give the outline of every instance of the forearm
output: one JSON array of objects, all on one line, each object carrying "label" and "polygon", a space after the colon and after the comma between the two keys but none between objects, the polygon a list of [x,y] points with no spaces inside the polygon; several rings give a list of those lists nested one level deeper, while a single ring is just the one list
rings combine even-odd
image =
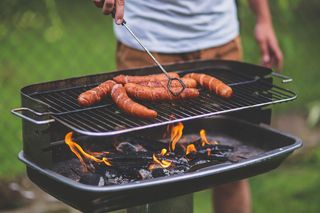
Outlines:
[{"label": "forearm", "polygon": [[268,0],[248,0],[249,2],[250,7],[254,13],[256,17],[257,21],[257,23],[261,23],[270,24],[272,25],[272,20],[269,7]]}]

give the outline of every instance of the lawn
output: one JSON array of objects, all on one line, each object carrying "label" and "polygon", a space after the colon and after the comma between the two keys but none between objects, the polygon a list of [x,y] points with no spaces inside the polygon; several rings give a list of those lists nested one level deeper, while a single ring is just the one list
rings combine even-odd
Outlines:
[{"label": "lawn", "polygon": [[[21,87],[34,83],[115,70],[115,40],[112,30],[112,21],[110,17],[103,16],[89,1],[77,1],[77,4],[59,0],[54,1],[48,0],[38,1],[19,0],[21,1],[2,1],[0,5],[1,9],[0,18],[0,86],[1,93],[0,112],[1,117],[0,130],[0,177],[5,180],[23,173],[25,167],[16,158],[18,152],[22,149],[21,126],[21,121],[11,115],[10,109],[20,106],[19,91]],[[278,114],[284,111],[296,109],[306,112],[308,104],[320,99],[320,73],[318,69],[320,64],[318,51],[320,47],[318,40],[320,30],[317,26],[320,12],[318,1],[314,0],[304,4],[296,0],[292,5],[285,0],[280,3],[272,3],[273,18],[281,46],[285,56],[283,74],[290,75],[295,82],[287,87],[299,93],[296,101],[273,107]],[[253,204],[254,212],[320,212],[316,199],[319,195],[319,173],[316,172],[320,165],[319,161],[308,161],[295,164],[287,164],[280,169],[251,179],[254,200]],[[241,32],[245,55],[245,61],[259,63],[258,49],[253,38],[254,19],[245,2],[241,0],[240,9]],[[197,193],[195,200],[197,204],[195,208],[197,212],[210,212],[210,195],[208,191]]]},{"label": "lawn", "polygon": [[[319,171],[320,163],[320,158],[316,157],[320,153],[318,150],[318,154],[314,154],[310,156],[311,160],[298,162],[292,158],[286,163],[275,170],[266,174],[260,175],[250,179],[252,194],[253,212],[265,213],[274,212],[274,213],[281,212],[307,213],[316,212],[320,212],[320,206],[319,202],[320,192],[320,183],[319,185],[320,175]],[[194,209],[196,213],[211,212],[211,192],[207,190],[195,194],[194,200],[195,204]]]}]

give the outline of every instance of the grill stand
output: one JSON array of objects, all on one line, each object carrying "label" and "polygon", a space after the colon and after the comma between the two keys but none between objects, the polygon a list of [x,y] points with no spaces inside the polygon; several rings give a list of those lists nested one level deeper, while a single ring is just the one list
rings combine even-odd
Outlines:
[{"label": "grill stand", "polygon": [[179,212],[188,213],[193,213],[193,194],[188,194],[186,195],[172,198],[152,203],[145,204],[137,207],[129,208],[126,211],[126,213],[164,213],[162,212],[169,213],[175,213]]}]

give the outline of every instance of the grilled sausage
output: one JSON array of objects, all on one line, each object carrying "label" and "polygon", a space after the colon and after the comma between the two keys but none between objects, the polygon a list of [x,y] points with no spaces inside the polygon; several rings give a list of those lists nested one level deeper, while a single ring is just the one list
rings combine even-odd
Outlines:
[{"label": "grilled sausage", "polygon": [[115,84],[117,85],[114,85],[111,92],[111,96],[113,100],[119,108],[128,114],[136,117],[153,119],[157,117],[157,112],[146,107],[133,101],[133,100],[129,98],[124,87],[120,84]]},{"label": "grilled sausage", "polygon": [[[119,75],[113,78],[114,81],[120,84],[131,83],[136,83],[150,81],[163,81],[168,79],[166,75],[164,74],[155,74],[151,75],[139,76]],[[168,75],[173,78],[178,78],[179,76],[177,73],[173,72],[169,72]]]},{"label": "grilled sausage", "polygon": [[222,97],[227,98],[231,97],[231,96],[233,92],[232,88],[227,85],[221,81],[209,75],[198,73],[190,73],[184,76],[184,77],[188,78],[192,78],[197,81],[200,85],[214,92],[218,95]]},{"label": "grilled sausage", "polygon": [[[152,87],[162,87],[167,88],[168,82],[168,80],[163,80],[165,81],[148,81],[136,83],[143,86]],[[196,88],[197,86],[197,81],[191,78],[181,78],[182,82],[184,83],[187,88]],[[173,80],[171,84],[172,87],[181,87],[181,83],[179,81],[175,80]]]},{"label": "grilled sausage", "polygon": [[[126,85],[125,83],[125,88],[129,96],[140,100],[155,101],[165,101],[181,99],[189,98],[193,98],[199,96],[199,92],[198,89],[192,88],[185,88],[182,93],[178,96],[173,96],[167,88],[159,87],[153,87],[142,86],[137,84],[131,83],[127,83]],[[173,87],[172,90],[177,93],[182,89],[178,87]]]},{"label": "grilled sausage", "polygon": [[77,100],[78,100],[78,103],[83,106],[89,106],[99,102],[103,97],[110,94],[112,87],[116,84],[115,82],[111,80],[108,80],[93,88],[87,91],[80,94]]}]

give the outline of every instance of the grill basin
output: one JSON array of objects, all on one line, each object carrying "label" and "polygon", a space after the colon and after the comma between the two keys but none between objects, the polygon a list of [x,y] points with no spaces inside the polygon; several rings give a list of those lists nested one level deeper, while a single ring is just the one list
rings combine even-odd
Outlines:
[{"label": "grill basin", "polygon": [[[102,212],[120,209],[145,203],[164,199],[197,191],[224,183],[249,177],[266,172],[277,167],[287,156],[302,145],[300,139],[285,134],[266,126],[260,126],[241,121],[234,118],[222,117],[213,117],[211,118],[193,120],[185,123],[185,134],[197,134],[201,128],[206,128],[208,137],[217,138],[223,144],[235,144],[239,147],[246,147],[248,160],[247,158],[236,163],[229,162],[211,166],[207,166],[194,171],[189,172],[182,175],[178,175],[113,186],[100,187],[85,185],[74,181],[58,174],[46,168],[42,168],[30,161],[25,157],[23,152],[19,153],[19,157],[27,166],[27,172],[30,179],[48,193],[82,211],[89,212]],[[164,129],[161,127],[157,127],[147,130],[134,133],[145,137],[146,136],[154,135],[156,139],[160,139],[160,134]]]}]

